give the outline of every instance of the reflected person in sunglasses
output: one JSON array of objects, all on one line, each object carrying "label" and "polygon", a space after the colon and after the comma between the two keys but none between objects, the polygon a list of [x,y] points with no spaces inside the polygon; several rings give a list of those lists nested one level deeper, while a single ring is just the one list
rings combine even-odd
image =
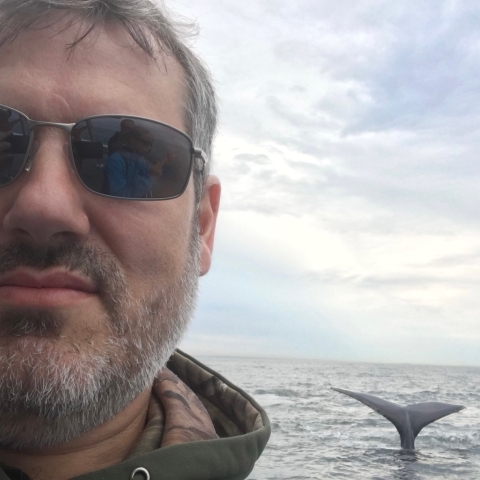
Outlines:
[{"label": "reflected person in sunglasses", "polygon": [[120,131],[116,132],[108,141],[108,149],[109,155],[121,149],[125,144],[125,140],[128,133],[135,125],[134,120],[130,119],[126,119],[120,122]]},{"label": "reflected person in sunglasses", "polygon": [[[218,106],[209,73],[187,44],[181,26],[174,23],[159,4],[148,0],[0,0],[0,110],[11,125],[0,136],[0,156],[10,156],[12,164],[0,170],[0,409],[0,479],[60,480],[233,479],[246,479],[269,438],[269,424],[264,412],[247,394],[193,358],[176,349],[192,317],[197,297],[198,277],[209,272],[220,196],[219,180],[208,173]],[[139,129],[131,131],[120,151],[108,153],[108,140],[121,129],[123,119],[131,119]],[[129,164],[135,164],[136,175],[154,187],[146,193],[125,173]],[[122,193],[113,189],[123,182]]]},{"label": "reflected person in sunglasses", "polygon": [[123,141],[109,157],[104,167],[105,181],[105,188],[104,193],[119,197],[138,198],[147,197],[154,185],[154,176],[161,176],[161,171],[154,165],[150,165],[145,157],[151,151],[153,143],[153,135],[145,128],[137,126],[132,126],[125,132]]}]

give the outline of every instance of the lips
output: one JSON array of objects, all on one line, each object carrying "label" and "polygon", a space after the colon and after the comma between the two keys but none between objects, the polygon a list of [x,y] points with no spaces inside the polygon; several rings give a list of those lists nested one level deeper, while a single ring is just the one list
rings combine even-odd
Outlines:
[{"label": "lips", "polygon": [[11,286],[34,288],[72,289],[82,291],[88,293],[95,293],[96,289],[94,284],[83,278],[70,272],[62,271],[54,271],[46,273],[23,271],[16,271],[0,276],[0,287]]},{"label": "lips", "polygon": [[0,276],[0,299],[12,304],[24,306],[50,307],[67,305],[92,296],[98,292],[95,284],[82,276],[62,269],[52,269],[45,271],[41,271],[22,268]]}]

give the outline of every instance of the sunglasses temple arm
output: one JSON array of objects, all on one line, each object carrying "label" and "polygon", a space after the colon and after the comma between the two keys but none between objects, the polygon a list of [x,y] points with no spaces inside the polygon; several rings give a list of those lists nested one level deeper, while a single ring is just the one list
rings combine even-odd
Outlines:
[{"label": "sunglasses temple arm", "polygon": [[193,150],[195,158],[201,160],[201,165],[200,169],[202,173],[203,173],[207,160],[205,152],[201,149],[197,148],[194,148]]}]

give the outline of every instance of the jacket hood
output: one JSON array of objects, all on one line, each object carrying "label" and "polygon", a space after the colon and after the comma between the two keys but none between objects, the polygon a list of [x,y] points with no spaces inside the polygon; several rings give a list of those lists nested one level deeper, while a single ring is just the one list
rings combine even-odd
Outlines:
[{"label": "jacket hood", "polygon": [[237,480],[246,479],[265,446],[270,435],[270,423],[264,410],[247,394],[217,373],[183,352],[177,350],[168,362],[167,367],[174,373],[194,392],[204,405],[211,418],[219,439],[197,441],[164,447],[149,453],[137,456],[108,468],[76,477],[72,480]]}]

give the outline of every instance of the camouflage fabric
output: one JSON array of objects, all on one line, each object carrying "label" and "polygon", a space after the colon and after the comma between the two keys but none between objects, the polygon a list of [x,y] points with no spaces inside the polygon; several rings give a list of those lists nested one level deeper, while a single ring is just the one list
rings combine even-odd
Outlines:
[{"label": "camouflage fabric", "polygon": [[162,447],[187,442],[217,438],[213,424],[205,408],[198,398],[193,393],[177,376],[167,369],[163,369],[154,382],[144,431],[137,445],[127,458],[146,453]]},{"label": "camouflage fabric", "polygon": [[202,402],[211,418],[217,433],[220,437],[229,437],[241,435],[262,428],[264,424],[261,414],[244,395],[226,384],[224,379],[219,375],[202,368],[198,368],[198,363],[183,352],[177,351],[171,358],[167,365],[178,377],[184,381]]}]

